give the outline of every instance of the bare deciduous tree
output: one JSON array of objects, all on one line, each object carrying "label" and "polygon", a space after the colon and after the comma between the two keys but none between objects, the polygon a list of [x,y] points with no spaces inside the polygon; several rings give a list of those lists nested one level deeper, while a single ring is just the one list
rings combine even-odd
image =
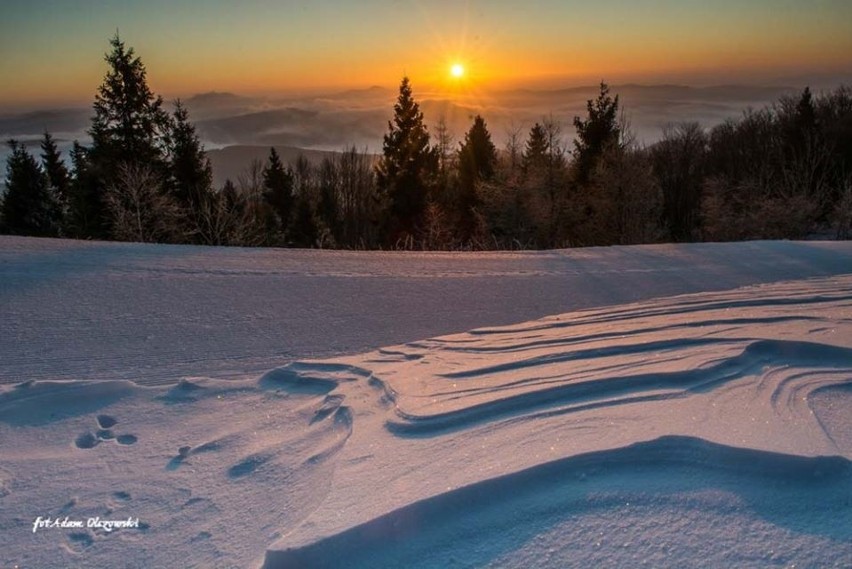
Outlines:
[{"label": "bare deciduous tree", "polygon": [[107,189],[106,203],[112,218],[112,227],[113,237],[118,240],[142,242],[172,242],[186,236],[181,227],[182,211],[173,199],[163,191],[162,180],[151,166],[145,164],[123,163],[117,169],[115,183]]}]

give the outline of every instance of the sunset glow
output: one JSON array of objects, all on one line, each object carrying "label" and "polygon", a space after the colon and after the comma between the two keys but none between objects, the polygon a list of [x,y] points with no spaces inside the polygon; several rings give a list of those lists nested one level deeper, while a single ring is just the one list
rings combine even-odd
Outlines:
[{"label": "sunset glow", "polygon": [[151,86],[168,98],[215,90],[251,94],[380,86],[393,87],[405,73],[421,88],[442,87],[449,80],[475,83],[482,89],[593,84],[605,77],[610,82],[713,84],[764,82],[782,83],[791,78],[848,76],[852,67],[852,3],[831,0],[814,3],[777,2],[772,0],[702,2],[666,0],[627,3],[614,0],[594,2],[543,0],[521,6],[514,2],[471,0],[461,3],[446,0],[401,2],[368,1],[361,3],[334,1],[296,5],[278,0],[252,0],[237,5],[221,0],[203,3],[164,0],[96,2],[92,0],[71,3],[42,1],[5,3],[0,28],[0,105],[87,102],[104,74],[103,55],[116,28],[148,66]]}]

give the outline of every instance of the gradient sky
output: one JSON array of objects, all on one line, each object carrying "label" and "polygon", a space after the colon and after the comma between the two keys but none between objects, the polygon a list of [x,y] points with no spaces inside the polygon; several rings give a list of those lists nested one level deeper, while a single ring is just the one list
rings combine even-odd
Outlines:
[{"label": "gradient sky", "polygon": [[252,94],[378,85],[393,87],[406,72],[417,86],[450,83],[449,66],[457,60],[467,67],[465,80],[482,88],[510,86],[569,86],[604,79],[610,82],[676,82],[694,84],[771,81],[806,75],[849,77],[852,70],[852,0],[545,0],[541,1],[385,0],[242,0],[0,0],[0,107],[90,102],[106,70],[103,56],[116,29],[145,61],[152,89],[170,98],[213,90]]}]

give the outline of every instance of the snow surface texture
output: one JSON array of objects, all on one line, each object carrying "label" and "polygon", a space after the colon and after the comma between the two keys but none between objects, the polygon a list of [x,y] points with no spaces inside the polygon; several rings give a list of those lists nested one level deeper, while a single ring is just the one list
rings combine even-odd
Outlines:
[{"label": "snow surface texture", "polygon": [[758,242],[734,244],[695,244],[599,248],[558,251],[454,254],[444,253],[351,252],[170,246],[0,237],[0,382],[52,379],[125,379],[148,385],[173,383],[184,377],[251,377],[292,359],[349,354],[484,326],[505,325],[575,310],[679,294],[729,289],[746,285],[852,272],[852,247],[847,243]]},{"label": "snow surface texture", "polygon": [[[852,279],[849,244],[771,243],[602,249],[538,254],[406,256],[210,249],[2,240],[3,282],[0,424],[0,562],[11,566],[262,567],[793,567],[849,567],[852,563]],[[241,323],[266,349],[279,344],[278,368],[237,380],[238,352],[215,327],[225,315],[263,300],[251,299],[258,284],[263,292],[291,287],[267,304],[268,317],[281,325]],[[474,314],[449,314],[463,304],[452,286],[466,280],[470,301],[484,307],[483,321],[530,314],[523,324],[487,323],[471,332],[416,340],[346,356],[288,357],[299,350],[335,353],[349,344],[407,334],[407,318],[417,330],[467,322]],[[339,298],[330,306],[316,300],[288,311],[285,300],[334,281],[333,272],[356,274],[349,286],[377,289],[363,299]],[[31,530],[36,516],[141,520],[140,529]],[[364,324],[360,339],[348,329],[350,314],[379,309],[399,319],[391,332]],[[166,335],[173,344],[128,349],[139,328]],[[598,306],[533,320],[536,310],[558,304],[557,290],[567,305]],[[421,302],[394,313],[394,297],[408,286],[423,293]],[[156,328],[214,325],[208,337],[182,339],[178,331]],[[349,339],[310,335],[309,314]],[[703,288],[711,292],[650,299],[655,287],[663,295]],[[82,351],[70,372],[61,363],[75,348]],[[256,366],[277,357],[259,350],[250,356]],[[306,332],[310,340],[287,347],[293,332]],[[92,353],[101,357],[87,369],[78,361]],[[193,364],[197,373],[165,384]],[[769,284],[717,291],[753,281]],[[197,300],[188,295],[192,284],[202,288]],[[88,324],[73,320],[73,313],[88,314]],[[350,313],[333,315],[350,301]]]}]

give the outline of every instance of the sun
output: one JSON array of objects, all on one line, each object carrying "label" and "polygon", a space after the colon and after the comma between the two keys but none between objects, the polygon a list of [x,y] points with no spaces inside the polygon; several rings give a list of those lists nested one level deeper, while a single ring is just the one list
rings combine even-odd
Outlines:
[{"label": "sun", "polygon": [[460,78],[464,76],[465,72],[464,66],[459,63],[454,63],[450,68],[450,74],[455,78]]}]

